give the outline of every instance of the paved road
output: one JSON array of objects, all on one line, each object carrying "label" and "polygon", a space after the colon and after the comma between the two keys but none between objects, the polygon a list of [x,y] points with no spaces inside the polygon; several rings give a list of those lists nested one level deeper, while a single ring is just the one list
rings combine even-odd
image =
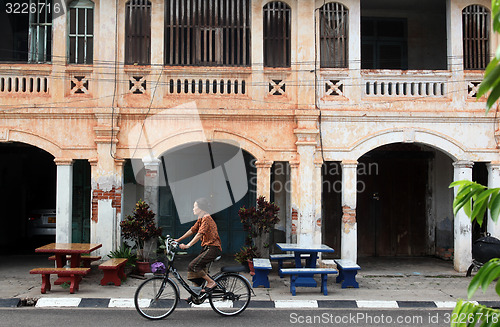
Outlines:
[{"label": "paved road", "polygon": [[414,326],[422,327],[427,326],[450,326],[451,310],[435,309],[414,309],[410,310],[402,309],[387,310],[335,309],[292,310],[286,309],[261,310],[257,309],[248,309],[242,315],[234,317],[223,317],[210,310],[196,309],[178,309],[172,315],[161,321],[149,321],[139,316],[135,310],[127,309],[118,310],[110,309],[50,309],[28,308],[15,308],[11,309],[0,309],[0,326],[35,326],[39,327],[48,326],[93,326],[119,327],[132,326],[174,326],[178,327],[207,326],[228,327],[269,326],[272,321],[273,327],[292,326],[296,325],[307,326]]}]

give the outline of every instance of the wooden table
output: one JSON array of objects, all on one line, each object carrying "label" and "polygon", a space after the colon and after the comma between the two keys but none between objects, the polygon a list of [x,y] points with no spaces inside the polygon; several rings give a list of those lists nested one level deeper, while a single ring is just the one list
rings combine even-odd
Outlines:
[{"label": "wooden table", "polygon": [[[103,246],[102,244],[82,243],[51,243],[44,246],[35,249],[35,252],[42,253],[54,253],[56,257],[56,266],[61,269],[66,263],[66,258],[69,254],[71,257],[70,264],[71,268],[76,268],[80,267],[81,259],[81,254],[87,254]],[[67,280],[61,276],[54,284],[58,285],[63,283]]]},{"label": "wooden table", "polygon": [[[306,260],[306,268],[315,268],[319,252],[329,253],[333,253],[334,249],[326,245],[322,244],[316,245],[312,245],[308,246],[294,243],[276,243],[277,247],[284,251],[290,251],[294,252],[295,262],[296,268],[302,267],[302,263],[301,254],[309,254],[310,258]],[[299,276],[295,283],[296,286],[317,287],[317,283],[312,276]]]}]

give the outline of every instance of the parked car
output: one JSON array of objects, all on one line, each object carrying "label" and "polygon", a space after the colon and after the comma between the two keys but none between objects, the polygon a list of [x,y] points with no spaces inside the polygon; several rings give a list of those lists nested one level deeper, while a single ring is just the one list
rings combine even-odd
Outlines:
[{"label": "parked car", "polygon": [[30,212],[28,216],[27,235],[30,238],[38,236],[56,236],[56,209],[42,209],[40,210],[35,210]]}]

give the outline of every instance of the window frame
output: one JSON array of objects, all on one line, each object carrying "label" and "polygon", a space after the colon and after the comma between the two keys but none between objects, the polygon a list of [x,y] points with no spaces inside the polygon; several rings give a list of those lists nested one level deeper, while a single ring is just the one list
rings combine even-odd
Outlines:
[{"label": "window frame", "polygon": [[217,67],[221,66],[246,67],[251,66],[251,0],[165,0],[164,47],[164,65],[169,66],[208,66]]},{"label": "window frame", "polygon": [[[128,0],[125,5],[125,49],[124,53],[125,57],[124,61],[126,65],[150,65],[151,61],[151,43],[152,3],[148,0]],[[142,16],[138,10],[145,10],[146,13],[142,12]],[[140,22],[140,26],[136,24]]]},{"label": "window frame", "polygon": [[[94,56],[93,51],[94,51],[95,29],[95,6],[93,2],[89,0],[74,0],[68,5],[67,32],[67,60],[68,64],[92,65]],[[83,33],[80,33],[78,23],[80,10],[83,10],[85,14],[85,27]],[[82,37],[84,40],[84,52],[83,50],[84,57],[83,62],[79,62],[79,53],[78,42]],[[75,33],[71,34],[71,10],[76,8],[75,21]],[[88,33],[88,20],[89,10],[92,10],[92,33]],[[75,38],[75,48],[72,49],[71,42],[71,37]],[[71,60],[72,56],[72,50],[74,51],[74,61]],[[92,45],[90,51],[88,45],[90,42]]]},{"label": "window frame", "polygon": [[286,2],[280,1],[273,1],[266,3],[263,7],[263,47],[264,67],[275,68],[286,68],[291,66],[291,21],[292,13],[291,8]]},{"label": "window frame", "polygon": [[[29,8],[32,8],[33,3],[37,4],[36,8],[40,8],[39,4],[42,3],[44,4],[42,13],[35,9],[34,13],[30,11],[28,21],[28,63],[50,63],[52,59],[52,13],[50,9],[52,8],[52,0],[29,0]],[[42,23],[39,18],[44,18]],[[41,42],[43,42],[43,47],[41,43]]]},{"label": "window frame", "polygon": [[[462,12],[462,26],[463,64],[464,70],[484,70],[487,66],[490,60],[491,34],[491,12],[487,7],[476,4],[465,6]],[[467,21],[472,22],[472,24],[466,24]]]},{"label": "window frame", "polygon": [[[349,9],[344,4],[337,2],[329,2],[320,7],[319,12],[319,21],[318,23],[319,35],[320,68],[348,68],[349,64]],[[343,23],[340,18],[334,17],[336,19],[330,20],[337,22],[337,26],[341,26],[342,31],[336,35],[327,38],[324,28],[329,25],[325,25],[325,19],[329,18],[332,16],[341,16]],[[339,47],[335,47],[327,52],[323,49],[330,47],[332,42],[334,47],[336,45]],[[335,58],[335,52],[341,55],[340,61]],[[329,17],[324,17],[329,13],[330,13]]]}]

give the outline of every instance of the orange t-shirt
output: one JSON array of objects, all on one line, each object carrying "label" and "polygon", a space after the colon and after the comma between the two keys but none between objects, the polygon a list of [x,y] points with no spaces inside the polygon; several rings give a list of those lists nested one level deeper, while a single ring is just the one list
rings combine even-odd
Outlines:
[{"label": "orange t-shirt", "polygon": [[201,242],[201,246],[217,246],[221,250],[221,241],[218,232],[217,226],[213,218],[209,215],[205,215],[197,220],[196,222],[190,230],[194,233],[198,233],[202,234]]}]

